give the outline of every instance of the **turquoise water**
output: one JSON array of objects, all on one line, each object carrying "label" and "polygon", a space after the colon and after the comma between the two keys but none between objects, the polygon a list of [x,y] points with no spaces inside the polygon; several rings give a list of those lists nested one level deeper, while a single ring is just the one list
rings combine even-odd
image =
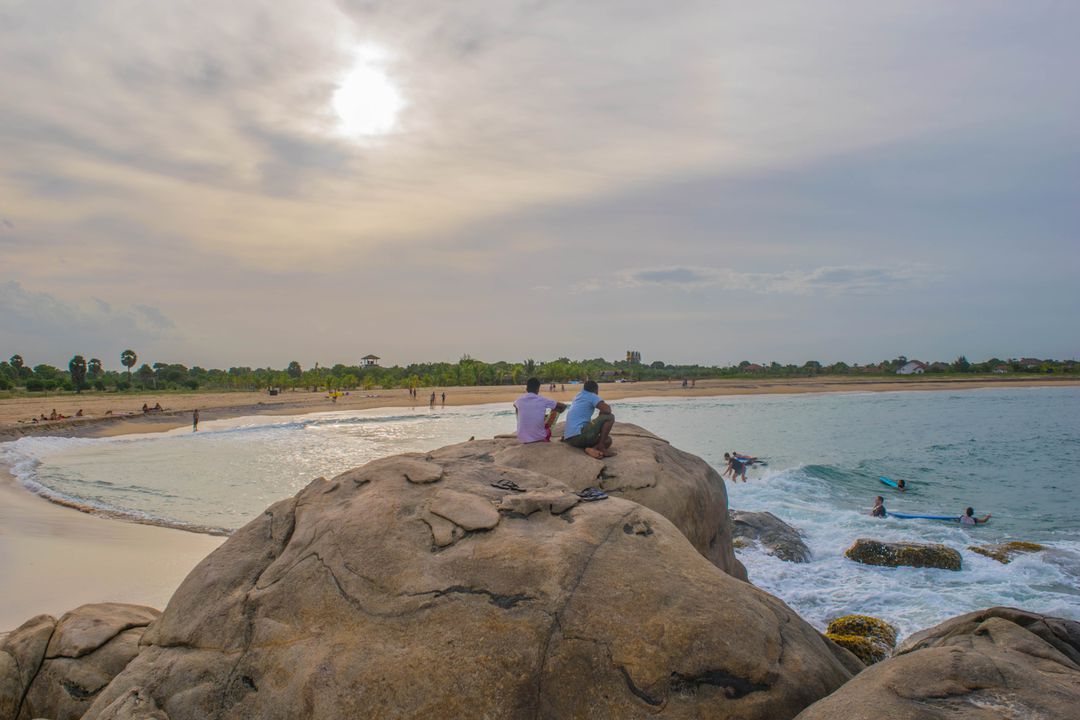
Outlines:
[{"label": "turquoise water", "polygon": [[[802,530],[815,559],[807,565],[786,564],[752,548],[739,551],[754,583],[778,595],[818,627],[844,612],[863,612],[889,619],[906,634],[955,614],[1002,603],[1080,620],[1080,388],[1032,388],[1026,389],[734,397],[623,401],[613,404],[618,418],[642,425],[721,468],[723,451],[734,449],[768,458],[768,467],[751,469],[749,483],[728,484],[733,508],[770,511]],[[197,435],[186,431],[108,439],[23,438],[0,448],[22,482],[37,492],[113,513],[203,529],[235,529],[275,500],[293,494],[315,476],[329,476],[386,454],[429,448],[513,430],[513,413],[506,405],[463,408],[351,412],[287,418],[244,418],[202,424]],[[870,568],[845,560],[842,552],[857,537],[945,543],[963,552],[964,571]],[[943,522],[872,518],[866,513],[879,493],[892,511],[958,515],[967,504],[993,516],[991,523],[971,529]],[[1051,549],[1004,565],[966,550],[966,546],[1010,539],[1044,542]],[[912,488],[903,495],[878,483],[879,474],[907,480]]]}]

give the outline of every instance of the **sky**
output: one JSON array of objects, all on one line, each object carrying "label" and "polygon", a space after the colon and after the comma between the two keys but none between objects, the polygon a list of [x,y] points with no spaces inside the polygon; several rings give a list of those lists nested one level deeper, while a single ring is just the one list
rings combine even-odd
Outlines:
[{"label": "sky", "polygon": [[740,2],[543,1],[291,0],[147,3],[134,0],[0,0],[0,355],[64,366],[76,352],[119,369],[119,353],[130,346],[142,360],[214,367],[353,364],[370,352],[389,364],[474,357],[487,360],[620,357],[633,348],[649,363],[874,362],[901,355],[929,360],[1080,356],[1080,43],[1080,5],[1066,1]]}]

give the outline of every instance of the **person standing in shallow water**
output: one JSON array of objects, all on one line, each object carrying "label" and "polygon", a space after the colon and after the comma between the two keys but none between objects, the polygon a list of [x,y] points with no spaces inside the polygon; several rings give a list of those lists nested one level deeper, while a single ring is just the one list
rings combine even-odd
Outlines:
[{"label": "person standing in shallow water", "polygon": [[192,421],[192,428],[193,432],[197,432],[199,420],[199,411],[197,408],[193,410]]}]

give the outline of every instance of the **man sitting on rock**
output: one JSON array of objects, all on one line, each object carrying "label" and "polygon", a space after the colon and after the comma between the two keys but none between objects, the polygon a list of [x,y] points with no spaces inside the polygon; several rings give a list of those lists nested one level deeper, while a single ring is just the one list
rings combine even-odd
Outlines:
[{"label": "man sitting on rock", "polygon": [[[526,393],[515,400],[514,405],[517,421],[517,437],[521,443],[545,442],[550,440],[550,421],[546,422],[546,415],[547,411],[553,411],[556,415],[566,410],[566,405],[549,398],[545,398],[539,395],[540,383],[539,379],[533,377],[528,379],[526,386]],[[549,420],[555,420],[553,415]]]},{"label": "man sitting on rock", "polygon": [[[573,446],[584,449],[587,454],[596,459],[616,455],[610,449],[612,442],[610,434],[614,421],[614,416],[609,405],[598,396],[598,384],[590,379],[584,383],[584,388],[572,401],[567,417],[563,440]],[[596,418],[592,419],[594,409],[599,412]]]}]

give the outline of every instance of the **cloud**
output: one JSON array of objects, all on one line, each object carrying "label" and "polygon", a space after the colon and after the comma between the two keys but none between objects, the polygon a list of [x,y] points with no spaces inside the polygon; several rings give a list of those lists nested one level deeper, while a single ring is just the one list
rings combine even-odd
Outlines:
[{"label": "cloud", "polygon": [[61,346],[60,354],[75,353],[101,357],[107,365],[124,347],[135,346],[142,348],[158,343],[175,325],[158,308],[147,305],[134,305],[131,309],[115,308],[105,301],[96,298],[84,305],[75,305],[46,292],[29,291],[16,281],[0,282],[0,337],[16,339],[20,346],[1,349],[0,353],[18,352],[28,359],[35,356],[47,362],[57,362],[57,348]]},{"label": "cloud", "polygon": [[616,273],[612,283],[600,278],[594,278],[578,284],[577,292],[589,292],[613,285],[619,288],[665,287],[690,291],[705,288],[716,288],[770,294],[810,295],[814,294],[847,295],[875,294],[892,292],[936,279],[934,274],[909,268],[891,268],[856,266],[830,266],[804,270],[796,270],[772,273],[764,272],[743,272],[730,268],[672,267],[626,270]]}]

